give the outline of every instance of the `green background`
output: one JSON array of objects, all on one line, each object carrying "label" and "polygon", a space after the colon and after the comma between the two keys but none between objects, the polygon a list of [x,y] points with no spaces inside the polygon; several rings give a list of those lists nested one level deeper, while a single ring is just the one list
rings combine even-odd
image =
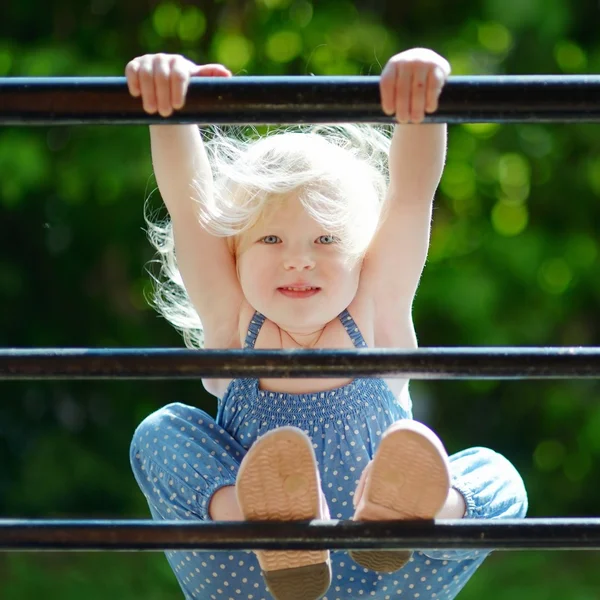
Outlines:
[{"label": "green background", "polygon": [[[597,2],[558,0],[421,0],[417,2],[276,0],[180,3],[103,0],[24,0],[3,5],[0,21],[0,76],[122,76],[127,60],[150,51],[180,52],[199,62],[223,62],[237,74],[377,74],[392,54],[413,46],[429,46],[449,59],[455,74],[600,73]],[[600,216],[600,130],[595,124],[452,125],[447,164],[436,202],[429,259],[415,303],[415,320],[421,346],[496,346],[599,345],[600,269],[596,231]],[[2,127],[0,133],[0,345],[6,347],[181,347],[177,333],[147,306],[151,249],[144,235],[143,202],[154,189],[147,127],[91,126],[46,128]],[[128,445],[136,425],[154,409],[176,400],[214,411],[216,405],[197,382],[60,382],[0,382],[0,515],[24,518],[149,518],[147,507],[128,467]],[[530,494],[530,517],[581,517],[597,515],[600,505],[600,416],[597,381],[416,382],[411,386],[416,416],[435,428],[451,453],[475,445],[489,446],[506,455],[522,473]],[[174,599],[183,597],[162,553],[1,553],[0,558],[0,597],[9,600],[56,596],[66,600],[118,598]],[[459,595],[463,599],[590,599],[599,597],[600,577],[597,552],[496,552]]]}]

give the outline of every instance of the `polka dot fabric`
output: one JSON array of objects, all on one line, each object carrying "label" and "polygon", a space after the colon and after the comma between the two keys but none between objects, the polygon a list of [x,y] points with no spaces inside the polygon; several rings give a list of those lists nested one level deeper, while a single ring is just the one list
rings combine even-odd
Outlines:
[{"label": "polka dot fabric", "polygon": [[[379,379],[357,379],[343,387],[316,394],[286,394],[260,390],[255,379],[239,379],[232,381],[220,404],[216,420],[197,408],[177,403],[168,405],[146,418],[137,429],[132,441],[130,458],[134,474],[148,502],[152,517],[157,520],[208,520],[208,505],[213,494],[222,486],[234,485],[238,468],[247,450],[259,436],[282,425],[295,425],[311,437],[320,472],[321,482],[333,519],[350,519],[353,514],[352,498],[362,470],[373,456],[383,433],[394,421],[412,417],[399,404],[385,382]],[[372,572],[354,563],[345,551],[331,551],[333,578],[324,600],[363,598],[451,599],[455,597],[485,558],[486,551],[441,550],[415,551],[409,563],[400,571],[389,574]],[[450,457],[452,485],[465,496],[468,518],[518,518],[526,516],[527,499],[522,480],[512,465],[502,456],[485,448],[471,448]],[[213,552],[168,551],[166,555],[186,598],[270,600],[256,557],[251,551]],[[340,317],[356,347],[365,347],[364,340],[346,310]],[[257,313],[252,321],[245,346],[252,348],[265,317]]]}]

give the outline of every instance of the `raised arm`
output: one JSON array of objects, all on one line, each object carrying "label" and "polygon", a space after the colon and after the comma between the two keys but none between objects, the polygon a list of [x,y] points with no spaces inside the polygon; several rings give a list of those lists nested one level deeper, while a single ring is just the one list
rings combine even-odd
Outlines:
[{"label": "raised arm", "polygon": [[[153,166],[159,189],[172,221],[178,267],[188,294],[203,323],[206,347],[228,347],[238,339],[237,326],[242,295],[235,269],[235,262],[224,238],[211,235],[201,226],[198,214],[199,206],[211,198],[213,185],[211,169],[198,127],[186,125],[158,125],[150,127]],[[141,97],[146,112],[166,117],[183,106],[191,76],[231,76],[230,72],[222,65],[197,65],[181,56],[158,54],[136,58],[127,65],[126,72],[130,94]]]},{"label": "raised arm", "polygon": [[429,243],[433,196],[441,178],[446,154],[446,124],[420,124],[427,112],[435,112],[442,87],[450,71],[449,63],[431,50],[418,48],[395,55],[387,64],[381,76],[381,90],[382,108],[388,114],[394,114],[399,124],[395,127],[389,158],[390,182],[386,202],[386,217],[365,259],[362,278],[376,305],[376,314],[385,316],[376,323],[375,337],[378,346],[403,346],[408,338],[414,338],[411,311],[414,297],[425,262]]}]

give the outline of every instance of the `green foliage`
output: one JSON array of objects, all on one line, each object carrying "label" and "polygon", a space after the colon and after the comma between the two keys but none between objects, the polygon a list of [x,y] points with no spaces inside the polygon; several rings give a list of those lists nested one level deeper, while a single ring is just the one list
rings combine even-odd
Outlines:
[{"label": "green foliage", "polygon": [[[453,5],[437,0],[416,3],[282,0],[191,3],[172,0],[153,3],[94,0],[89,3],[8,3],[1,22],[0,76],[121,75],[128,59],[147,52],[180,52],[199,62],[223,62],[238,74],[377,74],[391,54],[411,46],[429,46],[447,56],[455,74],[591,73],[600,71],[596,6],[564,0],[483,0]],[[451,127],[447,164],[436,201],[429,259],[415,303],[416,324],[421,346],[518,345],[600,345],[598,254],[596,223],[600,222],[600,131],[597,125],[481,124]],[[149,309],[143,296],[150,289],[145,268],[152,255],[143,231],[142,204],[154,188],[146,129],[131,127],[6,128],[0,132],[0,299],[0,343],[4,346],[181,346],[178,335]],[[0,514],[17,517],[149,517],[147,508],[128,467],[128,443],[137,424],[155,409],[176,399],[214,412],[214,403],[196,382],[21,383],[0,385]],[[522,473],[530,494],[530,516],[595,516],[600,504],[600,416],[597,381],[500,381],[415,382],[411,388],[417,417],[433,424],[452,453],[467,446],[487,445],[505,454]],[[181,594],[163,556],[155,554],[0,555],[1,596],[10,600],[54,595],[66,598],[181,598]],[[599,584],[594,556],[578,553],[497,553],[479,570],[460,598],[593,599]]]}]

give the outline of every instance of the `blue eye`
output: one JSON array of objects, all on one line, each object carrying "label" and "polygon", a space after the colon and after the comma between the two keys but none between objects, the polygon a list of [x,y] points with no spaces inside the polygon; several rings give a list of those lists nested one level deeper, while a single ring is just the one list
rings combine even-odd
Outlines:
[{"label": "blue eye", "polygon": [[318,243],[327,245],[332,244],[338,241],[338,240],[339,239],[332,235],[323,235],[318,238]]},{"label": "blue eye", "polygon": [[278,243],[281,239],[277,236],[273,235],[267,235],[260,240],[266,244],[274,244]]}]

